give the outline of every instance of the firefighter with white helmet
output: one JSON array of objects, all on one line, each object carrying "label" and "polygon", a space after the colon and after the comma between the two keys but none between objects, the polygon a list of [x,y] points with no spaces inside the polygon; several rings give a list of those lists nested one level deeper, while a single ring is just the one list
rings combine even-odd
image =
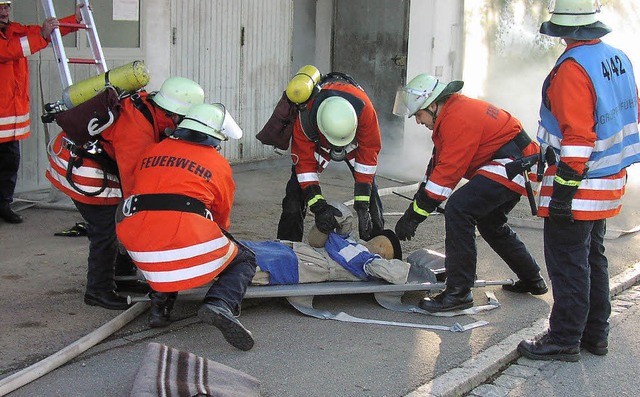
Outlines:
[{"label": "firefighter with white helmet", "polygon": [[230,165],[217,150],[222,142],[230,138],[239,139],[243,132],[221,103],[193,105],[175,131],[166,139],[151,148],[136,163],[134,193],[123,202],[117,226],[118,237],[142,272],[152,288],[150,327],[164,327],[170,323],[170,313],[178,291],[199,287],[216,279],[208,290],[198,313],[200,319],[219,328],[227,341],[240,350],[250,350],[254,343],[252,334],[235,318],[240,312],[241,301],[256,270],[255,256],[228,233],[235,186]]},{"label": "firefighter with white helmet", "polygon": [[164,138],[166,133],[173,130],[192,105],[204,103],[204,91],[200,85],[194,81],[183,77],[174,76],[166,79],[158,92],[149,93],[142,91],[120,101],[122,106],[120,117],[112,126],[100,134],[101,141],[107,154],[117,162],[120,173],[120,179],[124,196],[129,195],[133,182],[132,177],[135,165],[141,154],[146,148]]},{"label": "firefighter with white helmet", "polygon": [[381,204],[375,183],[375,176],[381,144],[381,136],[376,111],[364,90],[350,77],[341,73],[330,73],[321,77],[316,68],[308,65],[300,70],[287,86],[286,94],[289,100],[299,105],[300,111],[294,123],[291,144],[291,154],[293,162],[292,172],[282,204],[283,209],[278,226],[277,239],[302,242],[304,217],[308,208],[314,213],[316,226],[322,233],[328,233],[336,228],[338,211],[327,202],[322,193],[319,181],[320,173],[333,161],[345,161],[349,166],[355,181],[354,188],[354,208],[357,212],[359,236],[366,240],[373,231],[382,231],[384,224]]},{"label": "firefighter with white helmet", "polygon": [[30,137],[30,106],[28,56],[46,48],[50,41],[50,35],[53,30],[59,28],[62,35],[74,32],[77,28],[60,27],[60,22],[73,23],[81,21],[80,6],[76,6],[76,13],[59,20],[55,18],[47,18],[42,25],[25,25],[10,20],[12,1],[0,1],[0,69],[0,218],[9,223],[19,223],[23,221],[22,217],[11,209],[10,205],[13,200],[20,160],[20,140]]},{"label": "firefighter with white helmet", "polygon": [[[526,247],[507,223],[507,216],[526,192],[526,172],[509,180],[504,166],[513,160],[538,153],[538,145],[530,139],[516,118],[487,102],[465,96],[459,93],[463,85],[462,81],[443,82],[429,74],[419,74],[397,92],[393,112],[397,115],[412,117],[432,131],[434,150],[423,180],[411,204],[394,228],[400,240],[409,240],[414,237],[417,227],[447,199],[447,203],[444,211],[446,234],[445,248],[446,288],[442,293],[431,299],[427,298],[420,302],[420,307],[431,312],[465,309],[474,305],[471,291],[476,275],[477,252],[475,246],[475,227],[489,244],[516,274],[520,280],[506,289],[522,293],[543,294],[547,292],[547,286],[540,274],[540,268]],[[469,181],[457,189],[457,185],[464,178]]]},{"label": "firefighter with white helmet", "polygon": [[606,219],[619,214],[627,180],[626,167],[640,161],[640,137],[638,131],[638,92],[632,64],[624,52],[600,40],[612,29],[599,20],[600,2],[592,0],[556,0],[550,4],[551,18],[539,27],[542,34],[561,38],[566,44],[566,48],[543,83],[539,126],[537,137],[541,145],[551,148],[557,163],[546,170],[541,186],[538,213],[544,220],[544,245],[545,261],[552,285],[554,302],[549,319],[549,328],[542,338],[522,341],[517,348],[520,353],[531,359],[574,361],[580,360],[580,347],[595,355],[605,355],[608,351],[609,318],[611,311],[608,266],[604,244]]},{"label": "firefighter with white helmet", "polygon": [[172,113],[179,115],[185,115],[192,105],[204,103],[204,90],[195,81],[182,77],[170,77],[164,81],[159,91],[150,98],[156,105]]}]

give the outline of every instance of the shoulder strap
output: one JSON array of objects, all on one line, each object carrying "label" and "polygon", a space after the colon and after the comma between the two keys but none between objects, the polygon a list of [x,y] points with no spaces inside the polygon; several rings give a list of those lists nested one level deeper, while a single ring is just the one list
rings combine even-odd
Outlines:
[{"label": "shoulder strap", "polygon": [[151,112],[148,107],[144,102],[139,93],[134,93],[130,98],[135,108],[138,109],[151,124],[153,127],[154,123],[153,117],[151,113]]},{"label": "shoulder strap", "polygon": [[358,82],[349,75],[345,73],[339,72],[331,72],[322,76],[318,84],[321,86],[328,83],[332,82],[341,81],[348,83],[364,91],[362,87],[360,86]]}]

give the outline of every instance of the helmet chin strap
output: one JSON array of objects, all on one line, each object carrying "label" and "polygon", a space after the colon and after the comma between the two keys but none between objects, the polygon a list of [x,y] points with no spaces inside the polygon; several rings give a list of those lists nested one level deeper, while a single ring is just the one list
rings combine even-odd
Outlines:
[{"label": "helmet chin strap", "polygon": [[439,112],[439,106],[440,105],[436,104],[436,112],[434,112],[428,108],[424,109],[428,114],[432,116],[434,124],[435,124],[436,119]]}]

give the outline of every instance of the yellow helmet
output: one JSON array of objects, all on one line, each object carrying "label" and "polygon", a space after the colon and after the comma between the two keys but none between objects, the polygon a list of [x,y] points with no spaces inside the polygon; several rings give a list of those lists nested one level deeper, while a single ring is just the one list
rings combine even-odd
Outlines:
[{"label": "yellow helmet", "polygon": [[292,103],[301,104],[307,101],[313,94],[320,79],[320,72],[314,65],[306,65],[299,69],[295,76],[291,79],[286,88],[286,96]]},{"label": "yellow helmet", "polygon": [[354,108],[348,100],[338,96],[333,96],[323,100],[318,109],[316,119],[319,130],[333,146],[340,147],[346,146],[354,140],[358,123],[358,118]]},{"label": "yellow helmet", "polygon": [[192,106],[186,114],[184,118],[178,125],[178,129],[186,129],[199,132],[223,141],[228,140],[228,138],[238,139],[242,137],[242,130],[228,112],[223,104],[219,103],[213,104],[197,104]]},{"label": "yellow helmet", "polygon": [[164,81],[159,91],[151,99],[156,105],[172,113],[184,116],[193,105],[204,103],[204,91],[200,85],[194,81],[183,77],[170,77]]}]

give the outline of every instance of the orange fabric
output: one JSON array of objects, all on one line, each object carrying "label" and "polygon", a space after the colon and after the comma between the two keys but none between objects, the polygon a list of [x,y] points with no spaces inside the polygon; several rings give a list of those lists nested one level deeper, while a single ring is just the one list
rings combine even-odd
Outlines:
[{"label": "orange fabric", "polygon": [[[47,179],[59,190],[71,198],[82,203],[92,205],[118,205],[122,198],[122,195],[117,175],[107,174],[107,185],[103,192],[95,196],[88,196],[77,191],[67,180],[66,176],[68,163],[70,159],[70,152],[62,147],[62,141],[66,134],[62,131],[56,138],[51,148],[51,152],[49,155],[49,165],[46,172]],[[104,173],[100,164],[88,158],[84,158],[78,167],[72,168],[72,179],[76,185],[86,192],[96,192],[103,186],[104,180]]]},{"label": "orange fabric", "polygon": [[[0,31],[0,143],[25,139],[30,135],[30,106],[28,56],[33,54],[47,47],[48,42],[41,36],[41,25],[24,25],[11,21],[4,31]],[[71,15],[60,20],[60,22],[75,23],[75,16]],[[78,29],[61,28],[60,32],[64,35]]]},{"label": "orange fabric", "polygon": [[[209,282],[229,264],[237,253],[237,246],[224,236],[220,228],[228,229],[230,225],[230,215],[235,188],[230,165],[214,148],[180,140],[166,139],[147,150],[136,164],[133,194],[171,193],[184,195],[200,200],[212,213],[213,221],[197,214],[177,211],[142,211],[126,218],[117,225],[117,235],[147,279],[154,290],[165,292],[177,291],[196,287]],[[168,271],[173,275],[171,281],[155,282],[153,277],[163,277]],[[159,260],[139,260],[153,252]]]},{"label": "orange fabric", "polygon": [[[509,113],[487,102],[481,100],[470,98],[460,94],[453,94],[441,108],[437,117],[432,136],[436,155],[432,172],[428,177],[429,181],[441,188],[440,191],[431,191],[428,184],[425,190],[430,197],[439,201],[445,200],[462,178],[471,179],[476,173],[484,175],[497,182],[521,194],[526,194],[523,187],[509,180],[504,176],[499,175],[500,172],[506,175],[503,164],[491,160],[493,156],[499,148],[514,138],[522,129],[521,123]],[[525,155],[535,153],[538,145],[532,142],[525,150]],[[484,171],[479,169],[486,166],[493,166]]]},{"label": "orange fabric", "polygon": [[121,100],[122,108],[121,114],[114,124],[100,134],[104,148],[108,155],[117,162],[119,171],[124,198],[132,194],[134,171],[144,151],[153,144],[160,141],[160,135],[167,128],[174,128],[175,124],[161,109],[152,105],[148,98],[148,93],[143,91],[139,94],[153,115],[154,125],[150,123],[140,111],[136,109],[132,101],[128,98]]},{"label": "orange fabric", "polygon": [[[347,154],[347,159],[366,166],[376,167],[378,162],[378,155],[381,149],[381,136],[376,112],[369,98],[364,91],[350,84],[339,82],[324,84],[323,89],[340,91],[349,93],[364,101],[365,105],[358,118],[358,124],[356,132],[357,148]],[[296,174],[319,173],[327,166],[330,160],[329,151],[331,147],[325,137],[318,130],[319,140],[317,144],[309,140],[303,133],[299,116],[294,125],[291,149],[291,155],[295,166]],[[375,175],[362,173],[355,171],[354,176],[355,181],[371,184]],[[299,183],[302,189],[319,182],[315,181]],[[317,153],[323,160],[319,160],[315,157]],[[313,101],[310,101],[309,108],[313,107]]]}]

